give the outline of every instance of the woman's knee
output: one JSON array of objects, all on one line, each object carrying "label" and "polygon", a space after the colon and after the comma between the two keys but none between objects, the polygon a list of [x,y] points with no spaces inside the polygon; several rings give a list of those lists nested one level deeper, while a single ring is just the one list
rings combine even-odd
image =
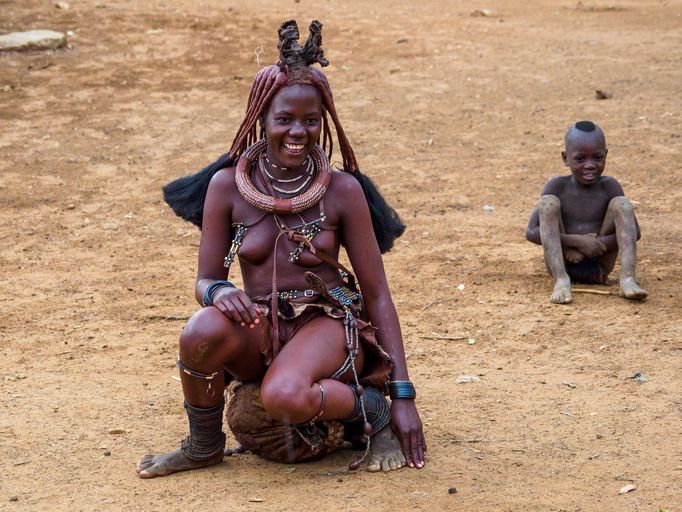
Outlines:
[{"label": "woman's knee", "polygon": [[321,404],[321,393],[317,387],[302,379],[291,376],[287,378],[265,378],[261,388],[261,401],[266,412],[274,418],[285,423],[294,424],[305,422],[315,415]]},{"label": "woman's knee", "polygon": [[183,362],[188,365],[201,365],[207,362],[216,351],[224,342],[229,333],[231,322],[214,307],[207,307],[199,310],[191,317],[181,333],[179,348],[180,356]]}]

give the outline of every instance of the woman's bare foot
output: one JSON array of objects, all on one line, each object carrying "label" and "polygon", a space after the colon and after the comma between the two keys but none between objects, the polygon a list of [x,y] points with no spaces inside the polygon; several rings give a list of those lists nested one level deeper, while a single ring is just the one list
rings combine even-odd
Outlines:
[{"label": "woman's bare foot", "polygon": [[371,472],[398,470],[406,465],[406,460],[403,454],[400,443],[389,426],[387,426],[372,438],[371,451],[367,470]]},{"label": "woman's bare foot", "polygon": [[567,304],[572,302],[572,295],[570,278],[567,275],[566,277],[558,278],[555,283],[554,288],[550,300],[552,303],[559,304]]},{"label": "woman's bare foot", "polygon": [[152,478],[160,476],[165,476],[176,472],[201,468],[221,463],[223,459],[223,454],[222,450],[210,459],[203,461],[195,461],[187,457],[180,448],[179,449],[168,453],[159,455],[146,455],[137,463],[137,472],[141,478]]},{"label": "woman's bare foot", "polygon": [[620,280],[620,296],[628,299],[635,300],[640,300],[645,299],[649,294],[637,284],[636,280],[632,277],[625,277]]}]

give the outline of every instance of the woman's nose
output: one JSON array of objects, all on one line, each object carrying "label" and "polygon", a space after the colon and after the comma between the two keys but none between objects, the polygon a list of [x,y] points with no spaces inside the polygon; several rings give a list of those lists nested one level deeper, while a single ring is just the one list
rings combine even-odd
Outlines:
[{"label": "woman's nose", "polygon": [[294,122],[293,122],[289,130],[290,134],[296,136],[304,136],[306,132],[304,125],[300,122],[296,121]]}]

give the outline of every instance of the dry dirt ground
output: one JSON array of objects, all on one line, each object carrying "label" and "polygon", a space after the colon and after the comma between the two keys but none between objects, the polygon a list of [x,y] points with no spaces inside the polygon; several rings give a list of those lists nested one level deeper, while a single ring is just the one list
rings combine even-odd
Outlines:
[{"label": "dry dirt ground", "polygon": [[[206,1],[71,1],[69,10],[54,8],[54,1],[0,1],[0,32],[45,28],[73,32],[68,50],[0,54],[0,279],[0,510],[323,510],[682,511],[682,371],[680,242],[682,235],[680,160],[682,125],[682,1],[469,1],[422,0],[418,2],[298,0]],[[317,17],[325,23],[324,42],[339,113],[361,163],[407,222],[407,233],[384,259],[401,319],[429,447],[427,468],[375,475],[345,469],[355,454],[345,451],[311,464],[286,467],[243,454],[210,469],[147,481],[138,479],[133,466],[143,453],[175,448],[187,429],[174,358],[182,322],[198,307],[192,298],[199,231],[174,216],[161,200],[160,185],[206,164],[228,148],[244,110],[249,85],[260,65],[274,62],[277,24],[293,16],[303,23]],[[639,277],[651,298],[629,303],[615,296],[576,294],[574,305],[550,305],[550,280],[545,274],[539,248],[523,240],[526,220],[545,180],[566,172],[559,157],[564,128],[583,117],[602,124],[610,145],[607,174],[616,176],[636,205],[643,236],[639,246]],[[477,375],[479,383],[455,384],[461,374]],[[596,100],[595,89],[612,91],[612,99]],[[638,488],[620,496],[618,490],[630,483]],[[617,292],[615,284],[595,288]],[[648,382],[632,379],[640,371]]]}]

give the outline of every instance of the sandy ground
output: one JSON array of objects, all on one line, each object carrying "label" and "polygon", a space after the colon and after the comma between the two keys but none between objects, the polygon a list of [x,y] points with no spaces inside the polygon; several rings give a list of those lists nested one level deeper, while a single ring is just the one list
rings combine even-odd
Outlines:
[{"label": "sandy ground", "polygon": [[[397,2],[265,1],[72,1],[67,11],[49,1],[0,1],[0,32],[45,28],[73,32],[68,50],[0,54],[0,497],[0,510],[356,510],[635,511],[682,510],[682,367],[680,242],[682,235],[680,160],[682,70],[682,1],[444,1]],[[217,467],[143,482],[133,468],[142,453],[175,448],[187,429],[174,357],[182,322],[198,307],[192,298],[199,231],[175,217],[161,200],[161,184],[203,166],[228,148],[241,118],[250,81],[261,65],[274,62],[277,24],[293,16],[303,24],[316,17],[325,23],[324,42],[339,113],[364,171],[375,179],[406,221],[407,233],[384,259],[401,320],[429,448],[427,468],[377,475],[346,470],[354,455],[346,450],[316,463],[294,466],[272,464],[248,454],[234,457]],[[616,296],[577,294],[571,306],[553,306],[539,248],[523,240],[526,220],[545,180],[564,171],[559,155],[565,127],[585,117],[603,126],[610,146],[607,174],[617,177],[636,206],[643,234],[639,247],[639,277],[651,297],[643,303],[626,302]],[[455,384],[461,374],[477,375],[479,383]],[[612,91],[612,99],[597,101],[595,89]],[[612,285],[592,288],[617,292],[617,267]],[[617,491],[630,483],[638,488],[622,496]],[[493,16],[471,15],[485,7]],[[639,371],[648,382],[631,379]]]}]

